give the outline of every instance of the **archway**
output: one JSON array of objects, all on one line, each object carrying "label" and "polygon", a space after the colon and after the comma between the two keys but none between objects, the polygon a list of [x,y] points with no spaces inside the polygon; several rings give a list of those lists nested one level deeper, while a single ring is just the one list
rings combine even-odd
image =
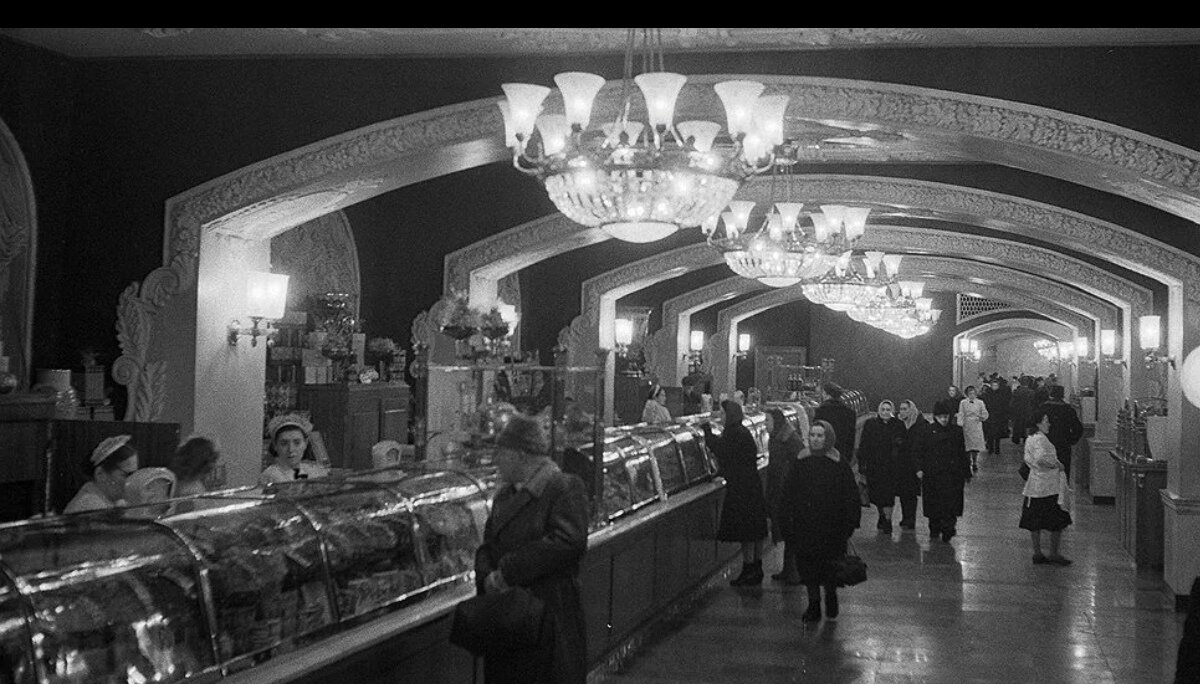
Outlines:
[{"label": "archway", "polygon": [[37,212],[30,171],[20,147],[7,125],[0,119],[0,323],[0,357],[6,357],[9,371],[16,377],[18,390],[28,388],[32,367],[32,338],[35,277],[37,249]]}]

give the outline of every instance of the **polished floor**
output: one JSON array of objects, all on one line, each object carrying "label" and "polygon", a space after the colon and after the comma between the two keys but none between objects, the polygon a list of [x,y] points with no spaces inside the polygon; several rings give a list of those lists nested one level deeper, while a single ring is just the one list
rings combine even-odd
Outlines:
[{"label": "polished floor", "polygon": [[[1080,497],[1073,509],[1075,524],[1064,533],[1063,553],[1075,562],[1067,568],[1032,564],[1028,533],[1017,528],[1022,482],[1016,473],[1019,449],[1006,440],[1002,455],[980,455],[980,472],[966,490],[966,512],[951,543],[930,540],[923,517],[915,533],[875,534],[876,514],[865,509],[853,543],[870,568],[868,582],[839,591],[842,612],[837,620],[807,625],[799,619],[805,607],[805,588],[785,586],[767,579],[761,588],[735,589],[726,585],[710,593],[694,609],[667,625],[605,682],[625,684],[735,682],[959,683],[1028,682],[1171,682],[1183,618],[1157,572],[1138,572],[1114,533],[1116,509]],[[779,547],[770,550],[764,562],[768,574],[779,569]]]}]

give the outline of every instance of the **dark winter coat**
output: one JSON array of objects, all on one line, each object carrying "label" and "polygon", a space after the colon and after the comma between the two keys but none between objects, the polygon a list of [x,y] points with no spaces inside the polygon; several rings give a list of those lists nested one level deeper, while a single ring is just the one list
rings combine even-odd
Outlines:
[{"label": "dark winter coat", "polygon": [[1010,407],[1012,396],[1012,391],[1006,382],[1000,381],[998,389],[994,390],[993,396],[995,400],[995,408],[992,403],[987,403],[990,415],[995,417],[999,431],[998,436],[1001,437],[1007,436],[1008,428],[1011,417],[1011,412]]},{"label": "dark winter coat", "polygon": [[767,536],[767,506],[762,482],[757,468],[758,446],[748,429],[740,423],[725,425],[721,437],[713,435],[708,424],[704,424],[706,443],[718,463],[718,473],[726,482],[724,498],[717,535],[717,540],[733,542],[748,542],[760,540]]},{"label": "dark winter coat", "polygon": [[790,470],[784,483],[780,506],[780,524],[789,548],[796,549],[797,565],[802,579],[807,583],[832,584],[830,562],[845,554],[847,541],[859,525],[861,509],[857,485],[848,464],[839,458],[835,460],[828,455],[808,455],[807,449]]},{"label": "dark winter coat", "polygon": [[963,514],[964,502],[964,484],[970,477],[970,461],[966,451],[962,427],[955,425],[941,425],[935,420],[928,429],[919,434],[914,444],[923,473],[922,480],[923,511],[927,518],[938,519],[958,517]]},{"label": "dark winter coat", "polygon": [[1022,384],[1012,391],[1012,397],[1010,401],[1010,413],[1014,432],[1018,437],[1023,439],[1028,433],[1029,424],[1035,407],[1034,390]]},{"label": "dark winter coat", "polygon": [[920,480],[915,476],[921,465],[921,457],[917,450],[920,446],[919,442],[932,423],[919,414],[910,428],[901,421],[902,436],[898,451],[898,461],[901,465],[903,474],[897,480],[898,496],[920,495]]},{"label": "dark winter coat", "polygon": [[839,399],[827,399],[816,408],[814,414],[814,420],[825,420],[831,425],[835,432],[837,439],[836,448],[843,457],[849,459],[854,457],[857,426],[857,414],[852,408]]},{"label": "dark winter coat", "polygon": [[783,537],[779,522],[779,509],[784,483],[788,474],[804,447],[803,441],[798,433],[789,429],[781,439],[779,430],[771,437],[769,443],[769,461],[765,470],[766,480],[766,495],[769,515],[771,519],[771,529],[772,541],[777,542],[782,541]]},{"label": "dark winter coat", "polygon": [[483,542],[475,556],[476,583],[479,593],[485,593],[484,582],[491,570],[500,569],[507,585],[525,587],[545,602],[547,616],[541,643],[533,648],[485,658],[484,667],[486,684],[504,682],[570,684],[584,684],[587,674],[586,630],[578,578],[580,563],[587,547],[588,523],[588,501],[584,483],[576,476],[562,473],[549,461],[521,490],[506,484],[495,495],[491,513],[485,525]]},{"label": "dark winter coat", "polygon": [[899,487],[900,481],[912,472],[902,461],[900,450],[905,434],[904,424],[900,419],[893,417],[885,421],[877,415],[864,422],[857,452],[858,470],[866,477],[871,503],[877,506],[892,506],[896,497],[900,494]]},{"label": "dark winter coat", "polygon": [[1050,417],[1050,431],[1047,436],[1056,449],[1056,455],[1066,471],[1070,475],[1072,456],[1072,448],[1082,437],[1084,429],[1082,422],[1073,406],[1061,400],[1051,399],[1040,405],[1037,410],[1045,410]]}]

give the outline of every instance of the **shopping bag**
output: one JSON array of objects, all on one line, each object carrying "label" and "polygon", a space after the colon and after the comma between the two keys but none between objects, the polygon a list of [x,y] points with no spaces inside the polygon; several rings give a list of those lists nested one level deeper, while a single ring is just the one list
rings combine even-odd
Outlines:
[{"label": "shopping bag", "polygon": [[848,545],[848,550],[842,557],[834,561],[834,578],[837,586],[853,586],[865,581],[867,577],[867,565],[860,556],[858,556],[852,545]]},{"label": "shopping bag", "polygon": [[449,639],[453,643],[478,656],[485,656],[489,653],[504,652],[529,648],[537,645],[541,641],[545,614],[544,602],[523,587],[513,587],[499,592],[493,592],[477,595],[461,602],[455,607]]}]

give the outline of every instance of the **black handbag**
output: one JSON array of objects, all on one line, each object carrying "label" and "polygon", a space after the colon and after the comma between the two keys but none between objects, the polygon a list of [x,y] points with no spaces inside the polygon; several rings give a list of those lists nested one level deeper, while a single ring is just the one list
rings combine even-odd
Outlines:
[{"label": "black handbag", "polygon": [[1023,462],[1020,466],[1018,470],[1019,475],[1022,479],[1027,481],[1029,477],[1031,470],[1028,464]]},{"label": "black handbag", "polygon": [[852,545],[848,545],[848,552],[834,562],[834,577],[836,586],[854,586],[867,580],[867,565],[863,559],[857,555]]},{"label": "black handbag", "polygon": [[478,656],[485,656],[490,652],[507,652],[534,647],[539,643],[542,637],[545,613],[545,603],[525,588],[514,587],[498,592],[492,592],[478,595],[460,602],[455,608],[449,639],[453,643]]}]

